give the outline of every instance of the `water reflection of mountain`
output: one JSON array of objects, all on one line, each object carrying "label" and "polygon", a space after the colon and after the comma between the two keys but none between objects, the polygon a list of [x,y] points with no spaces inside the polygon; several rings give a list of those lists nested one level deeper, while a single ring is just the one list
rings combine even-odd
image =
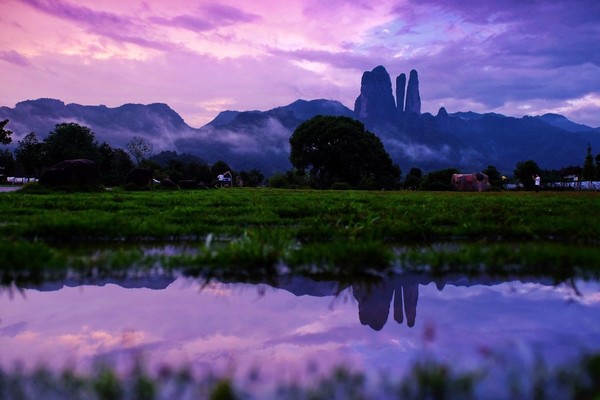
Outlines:
[{"label": "water reflection of mountain", "polygon": [[[434,283],[440,292],[447,285],[467,287],[475,285],[483,285],[490,286],[508,282],[534,283],[549,286],[557,285],[556,281],[550,278],[509,276],[503,277],[495,277],[484,275],[473,277],[461,275],[447,275],[443,277],[435,277],[425,274],[399,274],[375,281],[363,282],[354,282],[350,284],[343,284],[333,281],[318,281],[300,276],[283,276],[271,281],[268,285],[275,288],[287,291],[297,296],[310,296],[315,297],[336,296],[346,288],[351,287],[353,295],[358,304],[358,313],[361,324],[366,325],[375,330],[381,330],[387,322],[390,312],[390,307],[393,307],[393,320],[402,325],[405,320],[408,327],[413,327],[417,319],[417,305],[420,285],[427,285]],[[67,287],[76,287],[85,285],[100,286],[112,284],[127,288],[143,288],[161,290],[166,288],[175,281],[176,277],[164,275],[154,275],[152,276],[134,276],[111,278],[97,278],[89,279],[73,278],[60,281],[23,285],[19,287],[44,291],[55,291]],[[223,283],[246,283],[244,282],[219,280]]]},{"label": "water reflection of mountain", "polygon": [[415,276],[397,276],[383,281],[375,285],[355,284],[352,287],[354,296],[358,303],[360,321],[363,325],[367,325],[376,330],[381,330],[387,321],[388,318],[390,305],[393,298],[393,315],[396,322],[402,324],[405,313],[407,325],[411,327],[415,325],[418,296],[419,277]]},{"label": "water reflection of mountain", "polygon": [[[469,277],[462,275],[447,275],[443,277],[435,277],[425,274],[401,274],[382,279],[376,282],[356,282],[351,284],[353,295],[358,304],[359,319],[362,325],[366,325],[377,331],[381,330],[387,322],[391,305],[393,305],[393,318],[397,323],[402,324],[406,318],[407,327],[413,327],[416,323],[419,286],[434,283],[440,292],[447,285],[468,287],[476,285],[484,285],[489,286],[516,281],[523,283],[529,282],[549,286],[556,285],[556,281],[550,278],[505,276],[500,278],[484,275],[476,277]],[[296,295],[306,295],[317,296],[336,295],[346,288],[335,282],[317,282],[303,277],[290,277],[277,283],[276,287],[289,291]]]},{"label": "water reflection of mountain", "polygon": [[56,291],[66,287],[93,286],[104,286],[108,284],[112,284],[129,289],[135,289],[144,288],[156,290],[161,290],[166,288],[175,281],[176,277],[164,275],[155,275],[151,276],[135,276],[119,277],[87,278],[67,278],[60,281],[51,281],[39,283],[30,283],[17,285],[25,289],[33,289],[45,292]]}]

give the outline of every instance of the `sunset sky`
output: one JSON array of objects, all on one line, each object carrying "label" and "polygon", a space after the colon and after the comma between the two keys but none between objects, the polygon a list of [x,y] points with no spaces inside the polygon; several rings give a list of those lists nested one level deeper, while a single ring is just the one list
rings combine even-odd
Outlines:
[{"label": "sunset sky", "polygon": [[332,98],[351,108],[359,94],[362,72],[383,64],[394,80],[397,75],[415,68],[419,73],[423,111],[435,113],[443,105],[450,113],[459,111],[496,112],[518,117],[553,112],[563,114],[575,122],[600,127],[600,0],[541,1],[535,0],[478,1],[474,0],[237,0],[166,0],[162,1],[116,0],[0,0],[0,106],[14,107],[18,101],[47,97],[87,105],[104,104],[112,108],[127,103],[167,103],[192,127],[200,127],[224,110],[266,110],[302,99]]}]

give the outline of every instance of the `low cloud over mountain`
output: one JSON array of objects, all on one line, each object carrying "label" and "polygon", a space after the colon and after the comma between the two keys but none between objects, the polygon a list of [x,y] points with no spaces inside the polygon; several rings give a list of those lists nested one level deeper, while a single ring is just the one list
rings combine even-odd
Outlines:
[{"label": "low cloud over mountain", "polygon": [[106,142],[115,147],[123,147],[135,136],[140,136],[152,142],[156,151],[173,149],[175,140],[183,135],[190,135],[194,130],[186,124],[180,116],[167,105],[158,103],[148,105],[134,104],[127,104],[114,108],[109,108],[105,106],[87,106],[76,104],[66,104],[60,100],[50,99],[39,99],[20,102],[14,108],[0,107],[0,117],[9,119],[10,123],[7,128],[14,132],[13,143],[21,139],[30,132],[35,132],[39,139],[43,139],[53,130],[56,124],[67,122],[72,122],[91,127],[99,142]]}]

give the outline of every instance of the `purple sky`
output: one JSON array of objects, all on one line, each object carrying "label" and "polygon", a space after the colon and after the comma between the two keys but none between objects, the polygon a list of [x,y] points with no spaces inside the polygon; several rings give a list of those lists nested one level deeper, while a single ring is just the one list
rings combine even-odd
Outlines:
[{"label": "purple sky", "polygon": [[308,100],[322,98],[338,100],[352,109],[360,88],[361,73],[383,64],[392,77],[415,68],[419,73],[423,110],[435,113],[441,105],[449,111],[497,112],[516,117],[554,112],[562,114],[574,121],[595,127],[600,126],[600,2],[596,0],[507,0],[503,1],[449,0],[259,0],[248,2],[195,0],[138,1],[134,0],[1,0],[0,5],[0,105],[12,107],[21,100],[48,97],[89,105],[104,104],[112,108],[126,103],[167,103],[195,128],[205,124],[223,110],[265,110],[290,103],[299,98]]}]

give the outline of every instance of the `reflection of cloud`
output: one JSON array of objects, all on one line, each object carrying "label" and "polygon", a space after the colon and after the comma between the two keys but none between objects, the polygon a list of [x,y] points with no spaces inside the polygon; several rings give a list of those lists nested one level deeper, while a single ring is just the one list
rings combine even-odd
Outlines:
[{"label": "reflection of cloud", "polygon": [[252,347],[257,344],[256,338],[244,337],[240,337],[236,335],[229,335],[216,333],[216,334],[192,340],[184,344],[182,342],[182,348],[180,349],[191,354],[200,355],[204,353],[225,352],[229,352],[233,350],[240,350]]},{"label": "reflection of cloud", "polygon": [[323,321],[316,321],[299,327],[291,334],[296,335],[302,335],[319,333],[325,331],[327,327],[321,322]]},{"label": "reflection of cloud", "polygon": [[[0,336],[5,336],[14,337],[20,333],[24,331],[27,324],[26,322],[18,322],[8,326],[0,327]],[[1,324],[1,320],[0,318],[0,322]]]},{"label": "reflection of cloud", "polygon": [[[51,368],[60,368],[69,361],[79,370],[85,371],[96,358],[101,357],[130,365],[129,357],[140,356],[148,362],[149,371],[154,372],[162,365],[177,367],[187,364],[196,372],[226,373],[245,383],[250,369],[258,370],[260,384],[273,385],[287,379],[315,378],[315,371],[327,373],[330,367],[341,364],[351,368],[359,366],[366,374],[377,374],[381,369],[400,377],[412,361],[428,354],[459,366],[480,365],[480,347],[492,349],[521,342],[533,348],[542,348],[545,353],[567,355],[586,347],[597,349],[597,319],[600,303],[598,282],[577,283],[576,287],[590,307],[573,306],[565,294],[574,294],[568,285],[553,286],[555,281],[543,282],[533,279],[531,283],[505,282],[509,278],[448,276],[438,282],[424,275],[418,275],[420,285],[417,323],[413,329],[405,329],[412,311],[416,309],[416,290],[401,298],[409,309],[402,324],[390,321],[378,332],[361,326],[352,287],[347,287],[337,299],[332,296],[339,292],[333,285],[326,293],[318,283],[303,280],[289,286],[302,295],[262,285],[211,282],[207,284],[193,279],[179,278],[164,290],[128,289],[114,285],[70,287],[48,293],[25,288],[26,298],[11,300],[0,297],[4,335],[0,335],[0,365],[9,367],[14,360],[21,359],[28,368],[40,361],[52,362]],[[425,344],[423,330],[434,325],[437,334]],[[441,291],[433,283],[446,283]],[[400,310],[400,304],[393,301],[394,309]]]},{"label": "reflection of cloud", "polygon": [[[320,348],[323,346],[327,347],[332,343],[343,343],[345,339],[355,334],[349,326],[330,326],[326,327],[323,325],[320,329],[312,331],[306,331],[302,328],[295,332],[291,332],[287,335],[273,338],[264,343],[269,346],[291,345],[300,346],[308,349],[311,348]],[[366,333],[364,337],[358,337],[354,336],[352,340],[366,339],[367,335]],[[340,346],[338,347],[342,348],[345,346]]]},{"label": "reflection of cloud", "polygon": [[562,295],[565,301],[572,302],[588,306],[594,306],[600,303],[600,290],[593,283],[580,281],[578,282],[566,282],[554,287],[547,287],[541,290],[558,293]]},{"label": "reflection of cloud", "polygon": [[32,342],[43,336],[36,332],[29,330],[27,330],[15,335],[15,339],[21,342]]},{"label": "reflection of cloud", "polygon": [[232,295],[232,290],[231,285],[227,284],[220,283],[215,281],[211,281],[202,286],[201,291],[208,293],[215,296],[228,297]]},{"label": "reflection of cloud", "polygon": [[134,330],[127,330],[120,332],[110,332],[106,330],[94,330],[84,326],[80,332],[63,334],[51,339],[52,341],[70,348],[75,349],[79,352],[86,354],[94,354],[100,351],[108,351],[109,349],[124,348],[129,348],[144,344],[151,343],[147,334],[143,332]]},{"label": "reflection of cloud", "polygon": [[595,293],[583,296],[580,299],[580,303],[587,305],[591,305],[600,304],[600,291],[599,293]]}]

